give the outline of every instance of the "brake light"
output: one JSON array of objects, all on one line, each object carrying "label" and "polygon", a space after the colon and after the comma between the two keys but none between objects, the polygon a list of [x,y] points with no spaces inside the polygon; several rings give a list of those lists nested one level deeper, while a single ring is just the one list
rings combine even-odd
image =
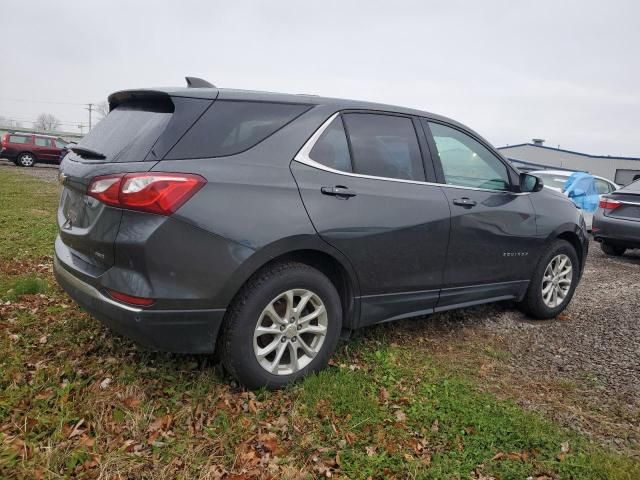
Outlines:
[{"label": "brake light", "polygon": [[617,208],[621,206],[621,202],[607,198],[602,198],[599,203],[599,207],[604,210],[612,210]]},{"label": "brake light", "polygon": [[106,204],[122,208],[164,215],[170,215],[176,211],[201,188],[207,182],[204,178],[195,174],[161,173],[146,172],[144,173],[133,173],[95,177],[90,183],[87,194]]},{"label": "brake light", "polygon": [[133,296],[120,292],[113,290],[107,290],[110,296],[119,301],[129,304],[139,306],[150,306],[156,303],[154,299]]}]

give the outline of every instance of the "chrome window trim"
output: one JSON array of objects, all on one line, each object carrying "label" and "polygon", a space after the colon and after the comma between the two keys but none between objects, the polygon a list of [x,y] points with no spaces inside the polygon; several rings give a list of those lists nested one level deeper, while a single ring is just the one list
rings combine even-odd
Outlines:
[{"label": "chrome window trim", "polygon": [[527,195],[532,192],[514,192],[506,190],[496,190],[462,186],[453,185],[440,183],[375,176],[337,170],[315,161],[309,155],[311,151],[320,137],[329,126],[342,112],[338,111],[329,117],[314,133],[307,141],[295,156],[293,160],[306,165],[310,167],[345,176],[351,177],[393,182],[433,186],[462,189],[476,191],[480,191],[516,195]]}]

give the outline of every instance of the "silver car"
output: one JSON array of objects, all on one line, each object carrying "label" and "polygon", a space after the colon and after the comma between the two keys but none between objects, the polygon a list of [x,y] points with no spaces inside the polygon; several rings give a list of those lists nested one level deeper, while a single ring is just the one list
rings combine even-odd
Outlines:
[{"label": "silver car", "polygon": [[[542,179],[545,187],[549,188],[558,192],[564,193],[564,187],[565,183],[574,172],[566,170],[542,170],[538,171],[528,172]],[[593,175],[597,192],[601,196],[612,192],[620,188],[620,186],[613,182],[603,177]],[[593,214],[594,213],[583,211],[585,222],[589,231],[592,231]]]}]

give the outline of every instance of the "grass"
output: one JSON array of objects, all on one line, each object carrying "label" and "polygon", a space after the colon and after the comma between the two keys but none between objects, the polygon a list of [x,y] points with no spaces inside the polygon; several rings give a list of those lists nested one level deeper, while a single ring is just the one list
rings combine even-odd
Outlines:
[{"label": "grass", "polygon": [[[54,285],[48,260],[54,235],[55,188],[12,171],[0,169],[0,197],[13,208],[0,210],[0,249],[3,253],[0,276],[0,478],[230,478],[416,478],[497,478],[640,479],[640,465],[518,406],[484,392],[487,379],[455,353],[436,356],[430,343],[395,344],[389,326],[370,329],[362,336],[342,345],[328,369],[280,392],[245,392],[218,373],[210,358],[145,352],[105,329],[78,308]],[[480,345],[477,358],[500,363],[507,355],[495,346]],[[36,212],[23,198],[39,204]]]}]

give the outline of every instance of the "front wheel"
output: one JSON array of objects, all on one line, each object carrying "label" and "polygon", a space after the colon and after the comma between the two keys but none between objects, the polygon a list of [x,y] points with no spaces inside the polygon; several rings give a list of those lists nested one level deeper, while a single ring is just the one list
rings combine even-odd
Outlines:
[{"label": "front wheel", "polygon": [[520,304],[520,308],[529,315],[537,319],[547,319],[555,317],[565,309],[573,296],[579,277],[580,264],[574,247],[568,242],[564,240],[556,240],[550,245],[537,266],[531,279],[526,295]]},{"label": "front wheel", "polygon": [[324,368],[337,345],[342,325],[342,310],[339,295],[331,281],[319,271],[305,264],[292,262],[277,265],[260,272],[246,284],[233,302],[226,317],[220,344],[220,356],[225,369],[243,385],[252,389],[263,387],[274,389],[283,387],[313,372]]},{"label": "front wheel", "polygon": [[23,153],[18,156],[17,160],[17,164],[20,166],[25,167],[32,167],[35,163],[35,158],[33,154],[29,153]]}]

